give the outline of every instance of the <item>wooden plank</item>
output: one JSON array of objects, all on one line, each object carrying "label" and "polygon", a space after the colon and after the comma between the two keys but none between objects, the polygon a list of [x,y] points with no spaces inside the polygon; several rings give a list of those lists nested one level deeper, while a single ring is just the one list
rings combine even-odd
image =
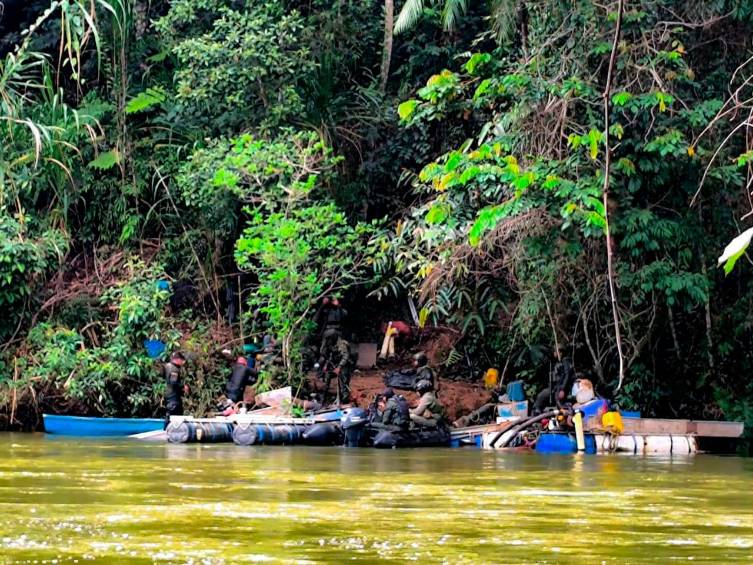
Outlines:
[{"label": "wooden plank", "polygon": [[704,421],[691,421],[689,428],[689,432],[701,437],[738,438],[742,436],[744,432],[744,422]]},{"label": "wooden plank", "polygon": [[623,419],[624,431],[623,433],[628,434],[630,433],[648,435],[666,435],[671,434],[676,435],[688,433],[689,420],[664,419],[644,418],[627,418]]},{"label": "wooden plank", "polygon": [[625,434],[660,435],[677,435],[692,434],[703,437],[715,437],[738,438],[742,436],[744,429],[744,424],[739,422],[696,421],[672,419],[636,418],[624,418],[623,422]]}]

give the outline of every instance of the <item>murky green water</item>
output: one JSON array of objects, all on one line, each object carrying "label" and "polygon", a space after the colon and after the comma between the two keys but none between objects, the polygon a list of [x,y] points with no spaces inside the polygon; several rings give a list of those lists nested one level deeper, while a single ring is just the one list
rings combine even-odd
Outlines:
[{"label": "murky green water", "polygon": [[405,561],[464,563],[568,563],[697,561],[718,563],[753,562],[753,460],[705,456],[677,459],[507,454],[469,450],[407,450],[389,451],[301,448],[240,448],[232,445],[182,446],[116,441],[76,441],[8,434],[0,435],[0,563],[187,563]]}]

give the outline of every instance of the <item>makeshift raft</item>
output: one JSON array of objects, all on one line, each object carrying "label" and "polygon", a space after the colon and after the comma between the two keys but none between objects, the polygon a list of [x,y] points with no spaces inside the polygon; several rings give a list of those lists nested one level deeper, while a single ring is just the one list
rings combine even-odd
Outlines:
[{"label": "makeshift raft", "polygon": [[[743,436],[744,426],[743,422],[723,422],[642,418],[623,418],[624,428],[621,434],[606,433],[597,429],[585,432],[587,446],[592,445],[587,451],[599,453],[621,453],[638,455],[653,454],[692,454],[702,452],[728,452],[734,449],[734,441]],[[476,437],[481,436],[480,446],[487,449],[500,449],[504,439],[504,432],[513,426],[512,422],[484,426],[478,426],[470,430],[455,430],[452,437],[461,441],[479,443]],[[536,447],[537,451],[576,452],[575,437],[572,432],[543,432],[541,436],[560,436],[560,441],[546,441],[549,446],[555,445],[560,446],[543,449]]]},{"label": "makeshift raft", "polygon": [[189,416],[172,416],[166,432],[169,443],[210,443],[233,442],[239,445],[291,445],[303,442],[303,433],[317,424],[339,420],[343,412],[337,409],[301,418],[288,417],[266,414],[245,413],[227,417],[197,418]]}]

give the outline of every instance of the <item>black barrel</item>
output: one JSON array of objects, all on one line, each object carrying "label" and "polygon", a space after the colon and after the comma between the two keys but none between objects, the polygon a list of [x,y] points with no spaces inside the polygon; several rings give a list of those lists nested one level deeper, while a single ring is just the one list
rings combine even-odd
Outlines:
[{"label": "black barrel", "polygon": [[445,447],[449,445],[451,438],[451,434],[447,429],[441,428],[430,429],[407,431],[391,431],[387,430],[381,431],[377,434],[373,441],[373,446],[379,448],[420,447]]},{"label": "black barrel", "polygon": [[192,443],[196,442],[203,443],[230,442],[232,438],[233,428],[231,423],[219,422],[206,422],[182,421],[178,423],[170,423],[166,431],[169,443]]},{"label": "black barrel", "polygon": [[291,424],[236,424],[232,433],[232,440],[238,445],[290,445],[301,443],[303,434],[310,426]]},{"label": "black barrel", "polygon": [[321,422],[313,425],[303,433],[302,438],[305,443],[312,445],[343,445],[343,434],[341,426],[338,422]]}]

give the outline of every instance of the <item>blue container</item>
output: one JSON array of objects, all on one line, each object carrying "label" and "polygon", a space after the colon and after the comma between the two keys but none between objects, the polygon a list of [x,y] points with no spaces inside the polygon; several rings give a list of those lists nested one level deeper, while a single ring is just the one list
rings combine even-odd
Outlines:
[{"label": "blue container", "polygon": [[[559,432],[553,432],[551,433],[542,433],[539,438],[536,444],[535,451],[542,453],[577,453],[577,442],[574,434]],[[595,437],[591,434],[585,434],[585,453],[592,454],[596,454],[596,444]]]},{"label": "blue container", "polygon": [[597,398],[576,407],[583,413],[584,419],[596,417],[600,417],[604,413],[608,411],[608,404],[606,400]]},{"label": "blue container", "polygon": [[144,340],[144,346],[148,356],[153,359],[159,358],[165,352],[166,348],[166,344],[160,340]]},{"label": "blue container", "polygon": [[523,387],[523,382],[519,380],[510,382],[507,386],[506,393],[508,397],[510,402],[519,402],[525,400],[525,395]]},{"label": "blue container", "polygon": [[117,418],[84,417],[42,414],[46,433],[73,436],[125,436],[164,429],[164,419]]},{"label": "blue container", "polygon": [[641,418],[641,414],[640,411],[626,411],[620,410],[620,415],[621,413],[622,418],[630,418],[637,419]]},{"label": "blue container", "polygon": [[157,281],[156,285],[159,290],[168,291],[169,289],[169,282],[165,280],[161,280]]}]

